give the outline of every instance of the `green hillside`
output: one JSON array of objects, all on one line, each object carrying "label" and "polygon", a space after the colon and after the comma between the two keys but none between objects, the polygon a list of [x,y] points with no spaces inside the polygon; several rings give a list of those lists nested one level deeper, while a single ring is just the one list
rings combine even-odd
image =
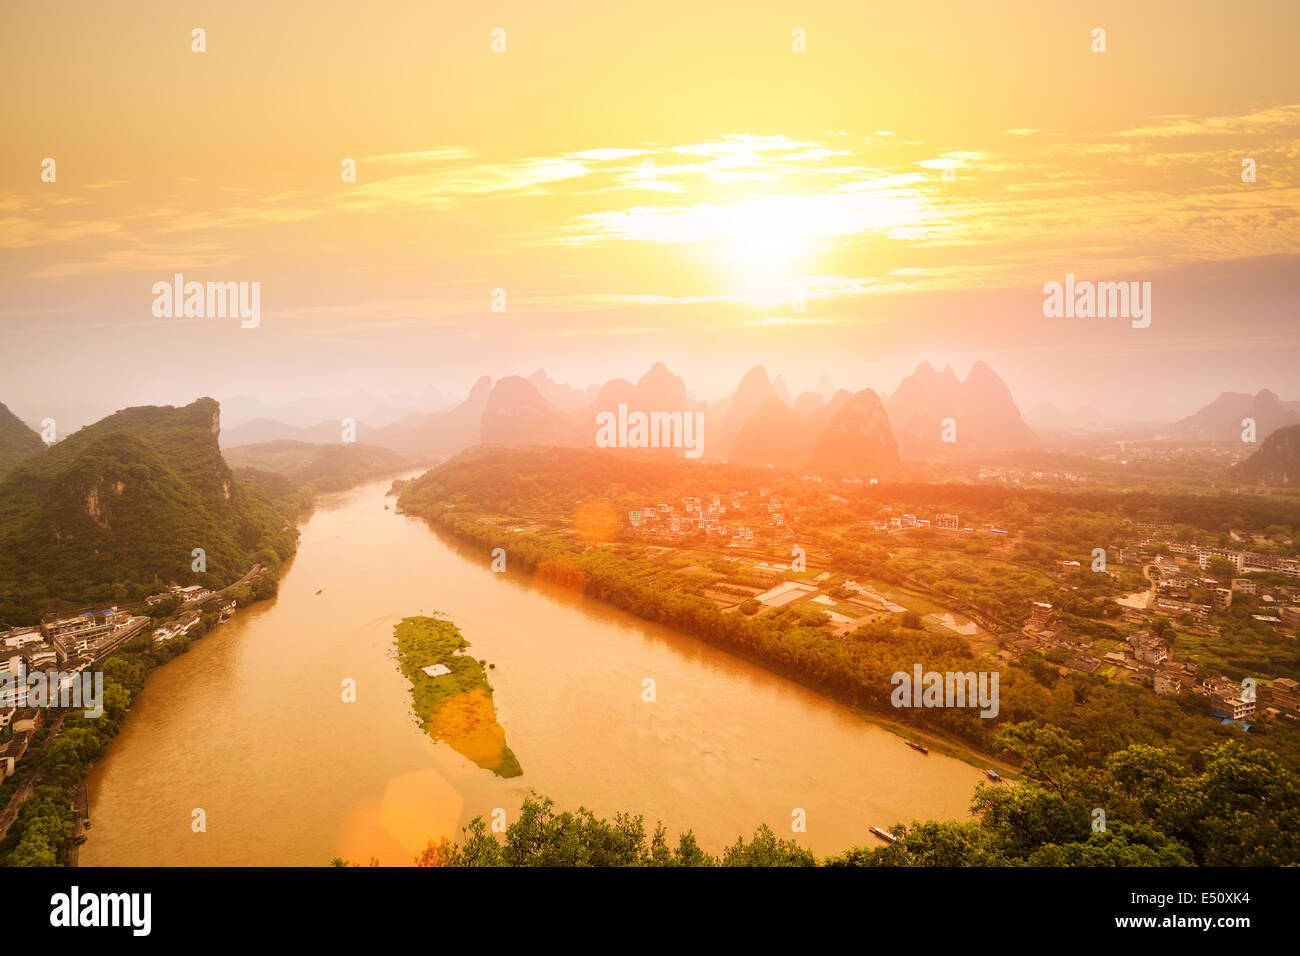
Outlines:
[{"label": "green hillside", "polygon": [[1235,465],[1229,472],[1229,476],[1235,480],[1282,486],[1300,484],[1300,425],[1292,425],[1274,430],[1263,442],[1259,449],[1247,459]]},{"label": "green hillside", "polygon": [[12,413],[8,407],[0,402],[0,475],[4,474],[23,460],[31,457],[44,449],[44,444],[38,434]]},{"label": "green hillside", "polygon": [[[0,624],[34,622],[43,611],[90,602],[130,602],[172,583],[221,587],[241,577],[255,561],[276,571],[297,545],[290,515],[277,511],[262,489],[237,481],[218,449],[219,405],[206,397],[182,408],[149,406],[126,409],[82,429],[0,478]],[[205,549],[206,572],[191,570],[193,548]]]}]

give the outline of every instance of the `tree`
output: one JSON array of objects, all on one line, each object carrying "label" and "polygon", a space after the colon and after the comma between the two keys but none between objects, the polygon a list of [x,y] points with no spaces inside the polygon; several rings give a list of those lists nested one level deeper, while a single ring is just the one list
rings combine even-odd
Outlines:
[{"label": "tree", "polygon": [[425,849],[414,858],[414,866],[419,867],[446,867],[451,865],[454,857],[454,845],[444,836],[439,843],[435,844],[433,840],[429,840]]},{"label": "tree", "polygon": [[73,825],[71,812],[65,791],[56,786],[38,786],[23,804],[9,834],[10,838],[18,836],[17,843],[7,860],[9,866],[37,866],[46,867],[58,865],[63,848],[71,837]]},{"label": "tree", "polygon": [[1104,831],[1090,833],[1086,840],[1062,845],[1046,845],[1033,853],[1024,861],[1030,866],[1080,867],[1194,866],[1191,850],[1162,833],[1148,827],[1132,826],[1123,823],[1110,826]]},{"label": "tree", "polygon": [[816,859],[812,852],[800,847],[793,841],[777,839],[773,831],[763,823],[756,831],[751,842],[746,845],[742,837],[724,850],[721,865],[731,867],[787,867],[816,866]]},{"label": "tree", "polygon": [[1207,562],[1206,570],[1214,577],[1222,579],[1231,579],[1237,572],[1236,564],[1225,558],[1216,556],[1210,558]]},{"label": "tree", "polygon": [[1037,786],[993,787],[980,785],[977,789],[972,808],[988,834],[989,846],[993,847],[998,855],[1015,860],[1024,860],[1037,849],[1045,845],[1075,843],[1086,840],[1090,831],[1090,820],[1088,810],[1081,801]]},{"label": "tree", "polygon": [[1181,798],[1155,822],[1190,846],[1203,866],[1276,866],[1293,864],[1300,860],[1300,780],[1284,768],[1277,754],[1230,740],[1206,752],[1204,772],[1186,781]]},{"label": "tree", "polygon": [[1032,779],[1064,796],[1069,785],[1070,771],[1083,746],[1058,727],[1046,726],[1036,721],[1022,723],[1006,725],[999,730],[994,739],[995,746],[1017,758],[1021,762],[1023,772]]}]

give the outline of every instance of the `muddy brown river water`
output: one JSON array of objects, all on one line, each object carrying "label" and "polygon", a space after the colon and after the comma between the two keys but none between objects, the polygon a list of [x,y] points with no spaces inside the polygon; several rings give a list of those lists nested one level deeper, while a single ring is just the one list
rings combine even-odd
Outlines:
[{"label": "muddy brown river water", "polygon": [[[80,865],[322,865],[335,856],[407,865],[429,838],[452,837],[473,817],[502,807],[511,821],[526,794],[549,795],[562,808],[586,807],[604,816],[624,809],[666,823],[671,837],[688,828],[713,852],[764,822],[822,855],[855,844],[875,845],[866,828],[917,818],[965,818],[980,770],[956,759],[909,750],[900,738],[807,689],[684,635],[513,573],[492,573],[489,558],[438,535],[420,520],[396,514],[386,480],[322,498],[302,527],[301,543],[275,600],[254,605],[195,643],[192,650],[153,672],[108,753],[89,776],[91,826]],[[471,644],[470,654],[490,661],[496,711],[524,775],[503,780],[432,739],[414,721],[408,688],[393,657],[393,626],[404,616],[435,612],[450,616]],[[792,811],[806,811],[807,832],[791,834]],[[356,703],[343,702],[342,682],[356,680]],[[655,680],[656,701],[642,701],[643,679]],[[206,831],[191,828],[196,808],[204,812]]]}]

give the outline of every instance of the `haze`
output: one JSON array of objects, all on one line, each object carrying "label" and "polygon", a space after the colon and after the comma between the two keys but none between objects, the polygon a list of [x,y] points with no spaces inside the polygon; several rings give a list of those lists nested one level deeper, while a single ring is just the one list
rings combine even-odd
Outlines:
[{"label": "haze", "polygon": [[[784,376],[795,394],[828,373],[838,386],[889,391],[922,360],[964,371],[981,358],[1005,379],[1020,405],[1092,406],[1113,418],[1152,420],[1185,416],[1224,390],[1295,392],[1300,76],[1293,64],[1300,9],[1288,2],[1261,3],[1236,16],[1185,2],[1097,5],[1085,15],[1027,1],[999,5],[823,3],[815,13],[776,3],[644,5],[498,3],[460,11],[419,3],[337,5],[229,3],[7,5],[0,37],[0,75],[10,91],[0,163],[0,400],[32,422],[51,414],[78,425],[123,405],[253,397],[267,405],[368,392],[404,407],[435,407],[459,400],[475,377],[547,372],[577,386],[640,374],[662,359],[703,399],[724,395],[754,363]],[[1153,282],[1154,320],[1147,330],[1120,320],[1045,320],[1042,285],[1066,277]],[[153,318],[151,285],[178,273],[193,281],[260,281],[263,321]],[[41,182],[43,158],[57,160],[57,181]],[[193,28],[206,29],[206,53],[191,52]],[[1106,29],[1107,52],[1091,52],[1095,27]],[[506,30],[506,52],[491,52],[493,28]],[[1255,183],[1241,182],[1245,157],[1258,164]],[[356,159],[356,183],[340,181],[346,158]],[[792,52],[792,30],[806,31],[806,52]],[[505,290],[506,312],[491,311],[494,289]]]}]

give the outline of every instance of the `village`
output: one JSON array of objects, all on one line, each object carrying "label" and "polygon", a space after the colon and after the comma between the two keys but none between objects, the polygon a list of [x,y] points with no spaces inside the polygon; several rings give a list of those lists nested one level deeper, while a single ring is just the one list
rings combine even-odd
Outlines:
[{"label": "village", "polygon": [[[741,489],[684,497],[679,504],[660,501],[626,512],[626,529],[663,557],[685,560],[684,574],[711,566],[703,556],[717,550],[737,580],[714,584],[701,591],[724,612],[758,616],[780,608],[806,606],[830,633],[840,638],[892,615],[914,615],[924,627],[957,635],[1004,663],[1040,658],[1062,675],[1073,672],[1141,686],[1158,695],[1195,694],[1207,699],[1211,717],[1249,731],[1252,719],[1300,721],[1300,685],[1291,677],[1256,673],[1237,679],[1179,657],[1173,647],[1176,631],[1211,641],[1223,635],[1215,614],[1246,602],[1254,623],[1294,643],[1300,624],[1300,560],[1250,550],[1200,546],[1177,540],[1173,524],[1129,521],[1129,537],[1106,550],[1115,566],[1139,570],[1148,590],[1110,596],[1120,610],[1116,625],[1123,639],[1093,638],[1071,626],[1053,601],[1030,601],[1018,628],[967,609],[962,614],[945,605],[944,595],[919,587],[892,587],[837,572],[834,555],[810,546],[810,554],[796,544],[798,516],[806,508],[763,487],[755,495]],[[994,542],[1014,538],[1014,530],[964,526],[958,514],[937,513],[928,518],[882,506],[869,527],[892,538],[914,529],[931,529],[944,536],[977,535]],[[1064,597],[1074,590],[1087,561],[1064,559],[1051,575]]]},{"label": "village", "polygon": [[72,615],[51,616],[36,626],[15,627],[0,633],[0,673],[10,677],[0,683],[0,783],[15,773],[16,767],[32,745],[33,737],[47,722],[48,708],[28,699],[29,681],[37,674],[57,688],[77,679],[129,640],[151,630],[152,642],[157,646],[192,632],[207,612],[215,612],[217,623],[226,621],[237,611],[237,601],[227,593],[259,576],[262,569],[256,565],[243,578],[225,588],[215,591],[199,585],[173,586],[128,609],[116,606],[84,608]]},{"label": "village", "polygon": [[[1120,646],[1113,641],[1093,641],[1068,629],[1059,619],[1053,604],[1036,602],[1022,631],[1011,640],[1012,651],[1039,650],[1066,669],[1139,684],[1161,694],[1196,693],[1210,700],[1212,717],[1249,728],[1245,721],[1256,718],[1300,720],[1300,687],[1293,678],[1257,675],[1235,680],[1221,674],[1203,673],[1193,663],[1175,658],[1169,637],[1175,623],[1189,634],[1214,639],[1222,636],[1222,626],[1213,622],[1214,615],[1245,599],[1252,604],[1251,620],[1295,641],[1300,624],[1300,579],[1295,584],[1261,583],[1256,576],[1300,578],[1300,561],[1244,550],[1200,546],[1175,540],[1173,525],[1138,521],[1133,528],[1142,536],[1133,548],[1114,548],[1118,564],[1139,564],[1151,585],[1147,592],[1120,597],[1123,624],[1137,627]],[[1063,562],[1078,568],[1080,562]]]}]

